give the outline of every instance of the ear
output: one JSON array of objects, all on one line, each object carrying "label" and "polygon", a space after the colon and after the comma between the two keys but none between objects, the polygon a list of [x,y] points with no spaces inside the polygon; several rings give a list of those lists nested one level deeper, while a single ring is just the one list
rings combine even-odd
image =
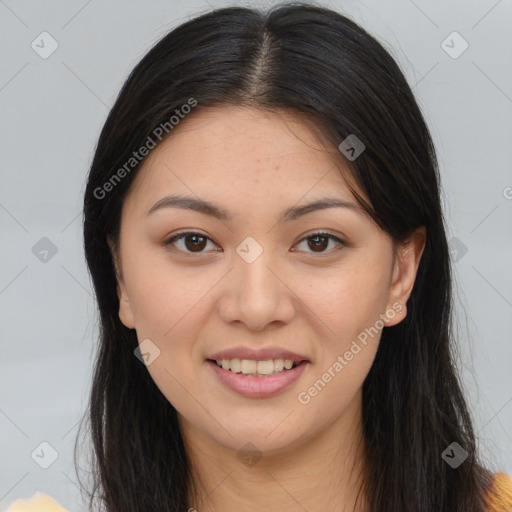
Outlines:
[{"label": "ear", "polygon": [[119,317],[122,323],[127,327],[131,329],[135,328],[134,317],[123,276],[118,248],[117,244],[112,241],[110,237],[107,237],[107,242],[110,249],[115,270],[117,283],[117,292],[119,300]]},{"label": "ear", "polygon": [[426,239],[426,230],[424,226],[419,226],[407,240],[399,246],[395,255],[393,272],[388,299],[387,311],[391,309],[397,313],[391,318],[384,319],[386,326],[396,325],[406,317],[407,311],[406,304],[412,291],[415,281],[420,261],[425,247]]}]

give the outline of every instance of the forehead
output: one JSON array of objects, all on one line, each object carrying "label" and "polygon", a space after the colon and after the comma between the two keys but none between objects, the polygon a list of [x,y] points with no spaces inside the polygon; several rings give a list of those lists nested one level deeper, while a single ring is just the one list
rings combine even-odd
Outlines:
[{"label": "forehead", "polygon": [[253,108],[233,106],[205,107],[187,116],[174,128],[169,137],[156,147],[144,160],[130,189],[130,195],[150,195],[153,199],[169,189],[175,189],[201,196],[227,197],[231,195],[265,201],[272,197],[294,202],[309,192],[339,192],[344,199],[348,199],[351,195],[344,179],[354,185],[337,148],[327,142],[320,129],[311,119],[286,111],[271,112]]},{"label": "forehead", "polygon": [[[303,139],[303,143],[325,151],[325,144],[321,137],[322,133],[311,116],[281,109],[277,110],[271,110],[260,108],[229,105],[201,107],[185,117],[172,131],[173,141],[182,143],[181,139],[192,140],[196,143],[202,143],[206,145],[222,143],[227,148],[236,140],[244,139],[247,146],[253,146],[257,143],[265,142],[268,146],[274,150],[282,146],[297,146],[300,142],[298,138]],[[277,140],[273,137],[278,133],[282,137]]]}]

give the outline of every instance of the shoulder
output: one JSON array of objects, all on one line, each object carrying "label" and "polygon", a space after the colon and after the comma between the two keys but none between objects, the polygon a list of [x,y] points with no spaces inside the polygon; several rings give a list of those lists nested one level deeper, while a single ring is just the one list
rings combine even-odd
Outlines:
[{"label": "shoulder", "polygon": [[488,512],[512,512],[512,478],[507,474],[502,472],[498,472],[493,475],[493,484],[487,496]]},{"label": "shoulder", "polygon": [[[493,477],[493,483],[491,488],[487,495],[488,512],[512,512],[512,479],[508,474],[501,472],[496,472]],[[12,503],[6,512],[69,512],[50,496],[41,492],[37,492],[29,499],[19,499]]]},{"label": "shoulder", "polygon": [[41,492],[37,492],[29,499],[19,499],[13,502],[9,507],[6,512],[69,512],[50,496]]}]

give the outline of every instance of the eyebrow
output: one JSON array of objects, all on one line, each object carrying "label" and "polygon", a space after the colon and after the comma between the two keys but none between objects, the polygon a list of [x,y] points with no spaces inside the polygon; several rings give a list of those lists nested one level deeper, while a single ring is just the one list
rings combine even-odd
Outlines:
[{"label": "eyebrow", "polygon": [[[210,202],[198,198],[176,195],[170,195],[161,199],[151,207],[145,216],[149,216],[159,210],[166,208],[175,208],[192,210],[207,215],[214,217],[220,220],[230,221],[233,217],[230,212]],[[292,207],[283,212],[279,222],[288,222],[315,211],[331,208],[346,208],[360,213],[360,209],[356,204],[335,198],[324,197],[303,205]]]}]

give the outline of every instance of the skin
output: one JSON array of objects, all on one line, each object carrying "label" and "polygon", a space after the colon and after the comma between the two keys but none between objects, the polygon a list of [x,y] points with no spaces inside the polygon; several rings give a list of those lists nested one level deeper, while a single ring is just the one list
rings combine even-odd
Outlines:
[{"label": "skin", "polygon": [[[277,222],[283,210],[326,196],[340,198],[357,205],[346,184],[352,183],[336,149],[321,143],[304,121],[287,112],[270,113],[250,108],[223,106],[200,109],[181,122],[164,142],[152,151],[143,163],[123,205],[119,248],[112,247],[118,272],[119,316],[124,325],[136,330],[139,343],[148,338],[160,349],[160,355],[147,367],[157,386],[178,411],[183,439],[191,459],[198,488],[190,491],[190,506],[200,511],[364,510],[364,492],[356,504],[362,457],[361,390],[378,348],[380,329],[360,350],[307,404],[298,402],[298,393],[307,391],[349,348],[358,335],[384,315],[384,325],[392,326],[403,320],[425,242],[425,228],[418,228],[404,246],[397,246],[361,209],[333,208],[318,210],[288,222]],[[297,382],[273,397],[257,399],[244,397],[223,386],[205,362],[214,352],[242,345],[253,347],[277,346],[306,355],[310,363]],[[234,215],[230,222],[189,210],[163,207],[147,217],[148,210],[158,201],[170,193],[198,197],[218,205]],[[235,250],[248,235],[254,238],[264,250],[251,264],[247,263]],[[317,251],[310,235],[324,230],[345,241],[345,246],[332,241]],[[191,230],[211,238],[201,243],[187,238],[165,247],[172,235]],[[254,444],[258,457],[248,462],[239,456],[247,442]]]}]

